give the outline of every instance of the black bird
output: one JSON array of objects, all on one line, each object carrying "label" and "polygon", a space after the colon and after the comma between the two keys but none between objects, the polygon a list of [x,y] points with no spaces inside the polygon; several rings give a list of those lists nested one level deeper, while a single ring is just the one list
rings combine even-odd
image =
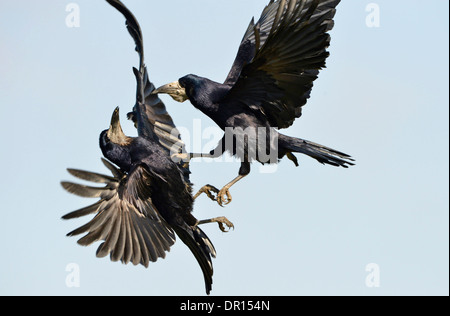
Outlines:
[{"label": "black bird", "polygon": [[[135,42],[140,59],[140,69],[133,68],[137,81],[137,95],[133,115],[139,137],[129,137],[124,134],[120,124],[118,107],[113,113],[109,129],[102,132],[100,136],[100,146],[103,154],[107,159],[101,159],[114,176],[110,176],[79,170],[67,169],[72,175],[84,180],[105,184],[105,187],[93,187],[62,181],[62,186],[69,192],[83,197],[100,198],[97,203],[65,215],[62,219],[70,219],[96,213],[95,217],[85,225],[69,233],[68,237],[86,233],[77,243],[87,246],[97,241],[104,241],[97,250],[97,257],[103,257],[109,255],[112,261],[120,260],[125,264],[130,262],[148,267],[150,261],[154,262],[159,258],[165,258],[166,253],[175,242],[175,233],[189,247],[202,269],[207,293],[211,292],[213,269],[211,258],[217,254],[208,236],[197,226],[205,223],[218,222],[221,229],[225,231],[223,224],[229,227],[233,226],[225,217],[199,221],[191,214],[194,200],[189,179],[189,170],[183,166],[173,162],[170,156],[170,150],[178,151],[184,146],[173,122],[164,105],[156,95],[150,95],[155,86],[148,80],[148,73],[143,60],[143,44],[140,26],[131,12],[119,0],[106,0],[126,17],[127,27]],[[200,192],[208,192],[208,188],[204,188]]]},{"label": "black bird", "polygon": [[176,154],[172,157],[186,162],[195,157],[217,157],[228,151],[242,160],[238,176],[219,191],[218,198],[219,205],[228,204],[231,200],[229,187],[250,173],[250,162],[256,160],[262,163],[276,163],[286,155],[298,167],[298,162],[293,153],[306,154],[322,163],[346,168],[354,163],[350,156],[339,151],[302,139],[290,137],[277,132],[276,128],[280,129],[290,127],[296,118],[301,116],[303,107],[310,96],[314,80],[318,78],[319,70],[325,67],[325,62],[329,54],[326,50],[330,42],[329,32],[334,26],[333,20],[339,0],[273,0],[266,6],[257,24],[253,18],[240,45],[237,56],[228,76],[223,84],[191,74],[157,89],[153,93],[167,93],[180,103],[189,99],[194,106],[212,119],[219,127],[225,131],[225,135],[214,150],[207,154]]}]

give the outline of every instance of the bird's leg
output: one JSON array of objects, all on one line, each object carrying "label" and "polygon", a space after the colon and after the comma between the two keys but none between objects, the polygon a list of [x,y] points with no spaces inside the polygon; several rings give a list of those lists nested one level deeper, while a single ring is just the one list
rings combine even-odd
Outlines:
[{"label": "bird's leg", "polygon": [[[229,232],[232,227],[234,231],[234,224],[231,222],[225,217],[219,217],[215,218],[198,221],[196,224],[196,226],[209,223],[218,223],[219,227],[219,229],[223,232]],[[228,230],[223,226],[226,225],[228,229]]]},{"label": "bird's leg", "polygon": [[234,179],[222,188],[217,195],[217,201],[220,206],[227,205],[232,201],[232,197],[229,191],[230,188],[236,183],[245,177],[250,173],[250,163],[248,162],[241,162],[241,167],[239,171],[239,175]]},{"label": "bird's leg", "polygon": [[232,201],[232,197],[229,191],[229,190],[231,187],[232,186],[246,176],[242,176],[240,175],[238,176],[226,185],[218,192],[217,197],[217,201],[220,206],[228,205]]},{"label": "bird's leg", "polygon": [[219,190],[213,186],[211,185],[205,185],[195,194],[193,198],[194,200],[203,193],[205,193],[211,200],[216,201],[217,201],[217,197],[213,195],[216,194],[216,196],[219,192]]},{"label": "bird's leg", "polygon": [[209,153],[177,153],[172,155],[171,156],[172,160],[177,163],[181,161],[186,162],[184,163],[189,163],[191,159],[196,158],[216,158],[220,157],[220,155],[216,155]]},{"label": "bird's leg", "polygon": [[171,155],[172,160],[177,163],[181,161],[180,160],[186,163],[189,163],[191,159],[196,158],[217,158],[221,156],[224,153],[223,140],[221,140],[215,149],[212,150],[208,153],[178,153]]}]

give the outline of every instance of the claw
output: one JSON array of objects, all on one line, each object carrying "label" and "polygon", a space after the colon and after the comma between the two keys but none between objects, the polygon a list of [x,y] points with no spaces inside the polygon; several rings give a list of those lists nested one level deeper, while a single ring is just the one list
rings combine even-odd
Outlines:
[{"label": "claw", "polygon": [[[225,233],[229,232],[232,228],[234,231],[234,224],[231,222],[225,217],[221,217],[217,219],[217,220],[219,227],[220,230]],[[224,224],[226,225],[228,229],[227,230],[224,226]]]},{"label": "claw", "polygon": [[[232,227],[233,231],[234,229],[234,224],[231,222],[225,217],[216,217],[218,218],[214,218],[205,220],[198,221],[196,225],[198,226],[199,225],[216,222],[217,224],[218,222],[219,228],[220,230],[225,233],[230,231]],[[226,225],[228,229],[226,229],[224,225]]]},{"label": "claw", "polygon": [[[194,201],[200,194],[205,193],[211,200],[216,201],[217,201],[217,196],[219,192],[219,190],[213,186],[211,185],[205,185],[200,189],[194,197]],[[215,194],[216,196],[213,195]]]},{"label": "claw", "polygon": [[217,201],[220,206],[222,206],[230,204],[232,200],[232,197],[227,187],[223,187],[217,194]]}]

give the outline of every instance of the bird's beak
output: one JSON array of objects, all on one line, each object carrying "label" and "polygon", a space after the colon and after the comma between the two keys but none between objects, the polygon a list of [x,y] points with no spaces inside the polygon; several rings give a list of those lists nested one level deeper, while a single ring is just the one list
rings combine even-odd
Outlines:
[{"label": "bird's beak", "polygon": [[110,127],[107,132],[107,135],[111,142],[121,145],[125,145],[129,143],[130,138],[125,135],[121,127],[120,120],[119,111],[119,107],[117,107],[114,111],[111,120]]},{"label": "bird's beak", "polygon": [[181,87],[180,83],[177,80],[176,82],[170,83],[160,87],[152,92],[152,94],[168,94],[176,101],[181,103],[186,101],[188,98],[185,88]]}]

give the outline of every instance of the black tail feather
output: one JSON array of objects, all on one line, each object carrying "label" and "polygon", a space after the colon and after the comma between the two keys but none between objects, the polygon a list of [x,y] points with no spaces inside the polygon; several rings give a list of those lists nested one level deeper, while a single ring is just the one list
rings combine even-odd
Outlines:
[{"label": "black tail feather", "polygon": [[344,153],[327,147],[319,144],[314,143],[309,141],[280,134],[279,135],[279,149],[283,156],[290,153],[295,152],[305,154],[315,159],[323,164],[327,164],[339,167],[347,168],[354,165],[354,159],[352,159],[350,155]]},{"label": "black tail feather", "polygon": [[194,255],[200,266],[202,270],[204,276],[206,292],[209,295],[212,288],[213,265],[212,264],[211,256],[215,258],[216,254],[215,250],[213,245],[207,236],[198,226],[193,227],[185,225],[187,227],[173,227],[176,233],[179,237],[188,247]]}]

